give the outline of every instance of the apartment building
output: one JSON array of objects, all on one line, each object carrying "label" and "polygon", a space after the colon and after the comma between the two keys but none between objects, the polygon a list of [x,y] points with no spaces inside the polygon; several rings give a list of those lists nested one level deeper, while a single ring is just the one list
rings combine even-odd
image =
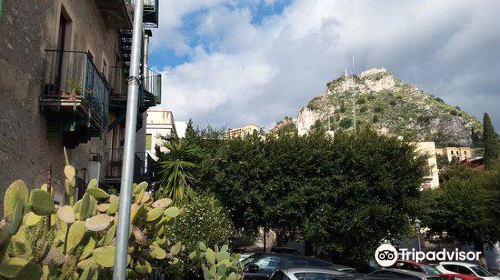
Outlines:
[{"label": "apartment building", "polygon": [[178,138],[177,130],[173,114],[170,110],[153,109],[147,111],[146,139],[145,146],[146,152],[155,160],[157,160],[156,151],[156,146],[158,146],[161,151],[165,152],[168,150],[163,146],[165,138]]},{"label": "apartment building", "polygon": [[225,132],[225,137],[226,139],[243,138],[248,135],[250,135],[254,133],[255,131],[258,132],[259,130],[259,128],[255,125],[251,124],[253,125],[249,125],[238,128],[230,129],[229,130]]},{"label": "apartment building", "polygon": [[[134,5],[136,0],[25,0],[21,1],[7,0],[3,2],[3,13],[0,24],[0,111],[2,118],[0,122],[0,187],[2,196],[8,184],[17,179],[23,179],[31,189],[48,182],[49,176],[55,195],[55,201],[65,204],[63,170],[64,164],[63,147],[67,148],[70,163],[77,169],[79,188],[83,189],[90,178],[98,178],[102,183],[117,184],[111,176],[119,176],[119,170],[110,171],[118,164],[123,143],[128,70],[130,63],[131,34]],[[144,0],[144,33],[141,77],[142,85],[139,95],[139,110],[137,128],[139,141],[145,142],[145,125],[144,112],[150,107],[159,103],[161,98],[161,76],[147,68],[147,49],[148,39],[152,34],[151,29],[158,26],[158,0]]]},{"label": "apartment building", "polygon": [[431,188],[435,188],[439,186],[439,171],[437,163],[436,150],[435,142],[414,142],[415,150],[417,153],[426,157],[426,172],[424,175],[424,180],[422,188],[426,189]]}]

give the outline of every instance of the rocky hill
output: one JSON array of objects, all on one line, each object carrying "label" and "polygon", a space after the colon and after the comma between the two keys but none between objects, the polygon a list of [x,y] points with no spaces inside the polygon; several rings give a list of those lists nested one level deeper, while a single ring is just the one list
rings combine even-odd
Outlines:
[{"label": "rocky hill", "polygon": [[356,110],[356,127],[370,126],[383,134],[395,136],[403,136],[405,141],[434,141],[440,146],[452,145],[471,146],[478,138],[476,132],[482,132],[482,123],[477,119],[459,108],[448,105],[441,99],[432,95],[425,93],[416,86],[406,84],[384,69],[370,69],[357,76],[343,76],[328,83],[326,93],[313,99],[304,107],[300,111],[295,121],[299,134],[305,134],[318,121],[326,127],[330,126],[331,130],[352,130],[354,126],[354,106]]}]

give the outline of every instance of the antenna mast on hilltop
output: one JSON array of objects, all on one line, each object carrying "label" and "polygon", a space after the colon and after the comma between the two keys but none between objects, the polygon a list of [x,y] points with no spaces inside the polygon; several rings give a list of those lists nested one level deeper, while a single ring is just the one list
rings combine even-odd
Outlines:
[{"label": "antenna mast on hilltop", "polygon": [[352,76],[352,80],[353,84],[351,90],[352,90],[353,104],[353,126],[355,133],[357,129],[356,111],[356,107],[355,92],[354,85],[355,87],[354,70],[354,56],[352,56],[352,70],[351,72]]}]

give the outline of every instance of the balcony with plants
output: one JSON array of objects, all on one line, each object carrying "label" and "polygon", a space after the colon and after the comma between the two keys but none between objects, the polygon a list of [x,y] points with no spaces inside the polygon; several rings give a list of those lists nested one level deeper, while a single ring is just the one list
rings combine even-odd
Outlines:
[{"label": "balcony with plants", "polygon": [[46,50],[47,60],[47,78],[40,97],[40,108],[48,117],[48,134],[62,136],[64,145],[70,148],[75,148],[78,144],[88,142],[91,137],[99,137],[106,126],[108,117],[109,86],[105,77],[101,74],[88,53],[81,51]]}]

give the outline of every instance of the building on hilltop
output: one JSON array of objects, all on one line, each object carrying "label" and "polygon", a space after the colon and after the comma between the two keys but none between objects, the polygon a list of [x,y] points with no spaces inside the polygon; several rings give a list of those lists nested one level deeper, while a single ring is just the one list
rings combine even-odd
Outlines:
[{"label": "building on hilltop", "polygon": [[145,148],[147,153],[156,160],[157,159],[155,146],[158,146],[162,152],[167,152],[167,149],[163,145],[164,143],[162,138],[178,138],[177,130],[173,114],[170,110],[148,110],[147,113],[146,138]]},{"label": "building on hilltop", "polygon": [[223,136],[227,139],[244,138],[245,136],[253,134],[254,132],[258,132],[259,130],[259,128],[255,125],[251,124],[253,125],[249,125],[238,128],[230,129],[224,133],[226,134]]},{"label": "building on hilltop", "polygon": [[445,147],[437,150],[437,154],[440,155],[445,156],[448,160],[448,162],[461,161],[473,158],[477,156],[479,151],[479,150],[474,148],[468,147]]},{"label": "building on hilltop", "polygon": [[[77,185],[81,192],[90,178],[96,178],[108,185],[118,186],[120,180],[124,138],[125,109],[127,104],[127,80],[131,55],[132,22],[135,0],[108,0],[104,1],[86,0],[73,1],[67,0],[25,0],[4,2],[3,16],[0,20],[0,70],[0,99],[2,120],[0,124],[0,164],[3,168],[0,177],[1,194],[3,195],[7,186],[16,179],[23,179],[31,189],[47,182],[49,166],[52,168],[51,184],[54,192],[54,198],[60,205],[66,202],[63,173],[64,161],[63,147],[67,148],[70,163],[77,169]],[[161,102],[161,75],[147,68],[147,55],[148,39],[152,34],[151,29],[158,26],[158,0],[142,0],[144,4],[143,27],[143,45],[140,76],[142,86],[139,93],[137,132],[137,148],[135,181],[146,179],[144,151],[145,133],[145,110]]]}]

